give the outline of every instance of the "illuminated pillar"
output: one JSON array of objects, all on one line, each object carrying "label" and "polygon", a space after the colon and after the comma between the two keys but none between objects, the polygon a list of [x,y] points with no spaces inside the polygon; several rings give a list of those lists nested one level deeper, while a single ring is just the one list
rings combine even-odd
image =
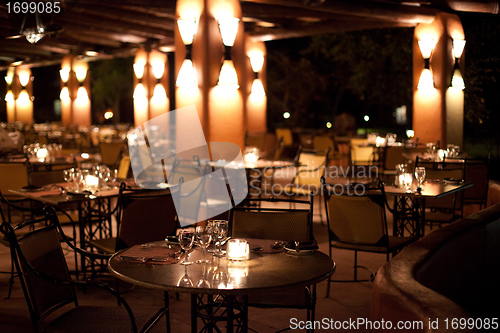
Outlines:
[{"label": "illuminated pillar", "polygon": [[90,96],[90,79],[88,69],[88,63],[77,59],[74,55],[68,55],[63,58],[60,71],[61,85],[60,99],[61,101],[61,118],[63,125],[67,125],[90,126],[92,122]]},{"label": "illuminated pillar", "polygon": [[[202,125],[207,141],[223,141],[235,143],[243,147],[246,128],[246,114],[245,102],[248,94],[247,87],[247,79],[248,59],[245,53],[245,44],[241,8],[238,0],[178,0],[176,9],[177,21],[177,28],[175,32],[175,42],[176,50],[175,63],[177,88],[176,93],[176,101],[177,107],[195,104],[199,114]],[[189,61],[192,61],[193,69],[189,68]],[[197,25],[192,24],[196,18]]]},{"label": "illuminated pillar", "polygon": [[169,110],[169,100],[166,93],[168,86],[168,74],[166,69],[167,57],[164,53],[154,50],[148,51],[144,49],[140,49],[136,54],[134,64],[134,92],[133,96],[134,102],[134,120],[135,126],[139,126],[146,121],[164,113]]},{"label": "illuminated pillar", "polygon": [[422,142],[435,142],[439,141],[442,147],[451,144],[463,145],[463,123],[464,119],[463,104],[464,98],[462,88],[451,87],[455,66],[455,58],[453,50],[453,40],[465,40],[462,24],[456,15],[444,13],[439,13],[431,24],[420,24],[415,28],[413,60],[414,80],[413,129],[417,138]]},{"label": "illuminated pillar", "polygon": [[14,122],[19,121],[28,124],[33,124],[33,102],[32,83],[31,68],[24,66],[19,66],[12,69],[9,69],[6,77],[6,81],[8,85],[7,89],[7,93],[5,97],[6,103],[8,122]]},{"label": "illuminated pillar", "polygon": [[257,41],[246,35],[245,43],[246,47],[246,54],[248,57],[250,64],[248,74],[248,87],[250,87],[246,103],[246,116],[247,132],[266,132],[266,119],[267,99],[265,87],[265,69],[266,49],[264,41]]}]

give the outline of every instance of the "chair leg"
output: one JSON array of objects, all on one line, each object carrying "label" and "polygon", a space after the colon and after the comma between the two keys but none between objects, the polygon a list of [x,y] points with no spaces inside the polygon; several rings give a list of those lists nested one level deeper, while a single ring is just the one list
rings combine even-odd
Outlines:
[{"label": "chair leg", "polygon": [[354,281],[357,281],[357,266],[358,268],[357,261],[357,252],[355,249],[354,254]]},{"label": "chair leg", "polygon": [[165,291],[164,294],[164,304],[166,311],[165,315],[166,317],[166,323],[167,333],[170,333],[171,331],[170,325],[171,327],[170,318],[169,300],[169,296],[168,292]]}]

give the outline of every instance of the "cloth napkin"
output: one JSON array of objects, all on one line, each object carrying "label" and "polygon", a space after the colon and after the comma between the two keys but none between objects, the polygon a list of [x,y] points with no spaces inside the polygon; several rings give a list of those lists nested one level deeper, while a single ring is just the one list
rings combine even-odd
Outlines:
[{"label": "cloth napkin", "polygon": [[168,264],[174,264],[178,262],[181,258],[180,253],[180,246],[169,247],[160,245],[153,245],[149,246],[141,245],[137,245],[128,249],[122,253],[118,258],[123,261],[134,263],[141,263],[161,265]]}]

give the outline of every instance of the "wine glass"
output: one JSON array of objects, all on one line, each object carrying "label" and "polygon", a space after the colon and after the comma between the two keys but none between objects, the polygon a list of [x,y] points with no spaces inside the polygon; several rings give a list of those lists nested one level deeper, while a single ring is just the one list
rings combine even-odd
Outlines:
[{"label": "wine glass", "polygon": [[196,238],[202,250],[202,259],[195,261],[198,263],[209,263],[212,261],[207,259],[206,258],[206,250],[212,239],[212,226],[206,225],[208,226],[200,226],[196,227]]},{"label": "wine glass", "polygon": [[425,167],[415,167],[415,178],[417,179],[418,183],[418,187],[421,188],[425,179],[426,173]]},{"label": "wine glass", "polygon": [[185,269],[185,273],[183,277],[178,281],[178,286],[181,287],[193,287],[193,282],[191,278],[188,274],[188,270],[187,268],[188,266],[186,264]]},{"label": "wine glass", "polygon": [[208,278],[208,272],[207,265],[209,264],[203,263],[202,266],[202,275],[200,278],[197,282],[196,287],[199,288],[210,288],[211,286],[211,284]]},{"label": "wine glass", "polygon": [[221,248],[223,240],[226,238],[228,230],[228,222],[225,220],[217,220],[216,222],[215,220],[213,234],[217,241],[216,243],[217,247],[217,249],[214,255],[220,257],[224,256],[224,254]]},{"label": "wine glass", "polygon": [[179,243],[182,249],[185,253],[184,259],[179,263],[185,265],[189,265],[193,263],[188,260],[189,252],[193,246],[194,238],[194,233],[188,230],[181,230],[178,236]]}]

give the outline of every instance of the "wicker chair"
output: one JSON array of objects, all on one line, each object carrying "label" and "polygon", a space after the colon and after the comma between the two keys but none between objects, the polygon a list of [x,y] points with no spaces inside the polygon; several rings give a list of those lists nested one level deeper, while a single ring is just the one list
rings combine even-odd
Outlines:
[{"label": "wicker chair", "polygon": [[[388,261],[390,253],[393,255],[414,240],[408,237],[389,236],[388,231],[385,207],[390,209],[387,203],[383,186],[380,182],[375,193],[371,192],[369,188],[364,188],[363,194],[354,195],[345,188],[340,191],[338,187],[325,183],[324,177],[322,181],[324,192],[329,234],[329,255],[332,256],[332,248],[350,250],[354,251],[354,279],[346,281],[328,279],[326,297],[329,297],[330,285],[332,281],[342,282],[363,281],[358,279],[357,268],[366,268],[357,264],[357,252],[385,253]],[[372,272],[369,281],[375,278]]]},{"label": "wicker chair", "polygon": [[[53,208],[46,208],[46,216],[40,219],[18,224],[13,227],[8,223],[3,223],[1,231],[5,234],[9,241],[12,255],[21,280],[22,287],[27,303],[33,327],[35,332],[106,332],[147,332],[163,315],[167,315],[167,331],[169,324],[167,297],[163,308],[143,307],[134,314],[127,302],[115,291],[105,284],[86,280],[71,280],[64,255],[61,247],[60,238],[66,239]],[[118,299],[122,306],[115,306],[79,305],[74,287],[96,287],[104,290],[114,297]],[[28,233],[21,237],[17,237],[16,232],[37,223],[48,223],[47,226]],[[97,257],[74,246],[70,241],[66,243],[81,255]],[[65,309],[64,313],[57,313],[57,317],[49,316]]]},{"label": "wicker chair", "polygon": [[[270,239],[286,241],[306,241],[314,239],[312,231],[312,220],[313,204],[312,200],[297,200],[267,198],[255,200],[260,202],[256,207],[238,206],[231,210],[229,221],[230,235],[234,238],[247,238]],[[294,308],[307,310],[307,320],[314,321],[315,315],[316,293],[316,284],[305,287],[295,287],[280,291],[271,291],[248,295],[248,306],[263,308]],[[297,207],[294,209],[289,209],[270,207],[270,203],[282,204],[281,206],[291,203]]]}]

